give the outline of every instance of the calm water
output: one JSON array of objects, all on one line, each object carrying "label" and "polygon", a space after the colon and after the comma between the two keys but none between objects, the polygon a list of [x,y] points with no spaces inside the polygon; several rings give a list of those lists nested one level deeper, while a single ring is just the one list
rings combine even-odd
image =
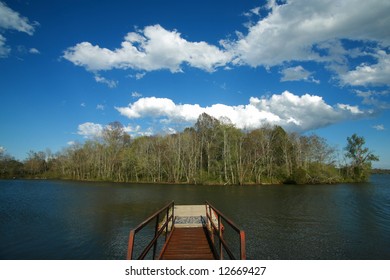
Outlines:
[{"label": "calm water", "polygon": [[247,237],[247,254],[249,259],[390,259],[390,175],[376,175],[371,178],[371,183],[363,184],[352,184],[305,186],[211,187],[179,185],[140,185],[101,183],[87,183],[56,181],[0,181],[0,259],[124,259],[126,255],[129,230],[166,203],[172,200],[177,204],[201,204],[207,199],[245,230]]}]

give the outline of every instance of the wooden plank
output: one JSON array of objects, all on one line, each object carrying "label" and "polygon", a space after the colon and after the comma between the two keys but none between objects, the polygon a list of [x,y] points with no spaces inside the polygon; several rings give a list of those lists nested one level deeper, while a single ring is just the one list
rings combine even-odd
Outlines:
[{"label": "wooden plank", "polygon": [[212,250],[206,235],[205,229],[201,227],[196,227],[192,228],[175,228],[170,239],[168,243],[165,251],[162,256],[162,260],[202,260],[215,259],[215,257]]}]

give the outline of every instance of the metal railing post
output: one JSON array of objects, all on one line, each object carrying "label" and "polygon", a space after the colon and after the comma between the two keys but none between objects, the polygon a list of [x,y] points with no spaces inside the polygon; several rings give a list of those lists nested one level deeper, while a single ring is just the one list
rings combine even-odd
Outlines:
[{"label": "metal railing post", "polygon": [[[210,233],[211,231],[211,238],[214,238],[214,232],[216,232],[219,240],[218,247],[217,249],[215,242],[216,241],[212,241],[214,249],[217,255],[219,251],[219,258],[222,260],[224,257],[224,253],[225,251],[230,259],[235,259],[237,258],[242,259],[246,259],[245,236],[245,232],[236,226],[231,220],[227,218],[219,211],[216,208],[206,201],[206,213],[211,228]],[[229,247],[227,242],[224,238],[224,227],[222,220],[232,229],[238,234],[239,238],[239,255],[235,256]],[[214,224],[212,213],[214,213],[216,219],[217,225]],[[208,214],[207,212],[208,208]]]},{"label": "metal railing post", "polygon": [[[160,214],[157,214],[155,226],[155,232],[154,237],[156,238],[158,233],[159,227],[159,220]],[[153,247],[153,260],[155,260],[156,250],[158,239],[156,239],[156,240]]]},{"label": "metal railing post", "polygon": [[127,260],[131,260],[133,258],[133,254],[134,242],[135,234],[134,230],[132,230],[129,235],[128,249],[127,256]]},{"label": "metal railing post", "polygon": [[246,260],[246,246],[245,237],[245,233],[242,229],[240,232],[240,259],[242,260]]},{"label": "metal railing post", "polygon": [[172,204],[171,209],[172,207],[172,212],[171,216],[172,218],[171,227],[170,231],[172,231],[173,228],[175,223],[175,214],[174,207],[175,209],[174,204]]},{"label": "metal railing post", "polygon": [[[174,200],[164,207],[152,215],[140,224],[137,227],[130,231],[129,237],[128,248],[127,259],[144,259],[152,248],[153,246],[153,259],[157,258],[156,257],[157,245],[158,240],[163,233],[169,223],[169,221],[173,220],[173,211],[172,216],[168,215],[168,219],[164,222],[163,220],[160,228],[159,226],[160,224],[159,222],[160,214],[163,214],[165,217],[165,212],[166,210],[174,207]],[[156,218],[154,231],[154,236],[152,240],[147,244],[139,256],[134,256],[134,245],[136,236],[141,230],[154,221]],[[169,214],[169,209],[168,212]]]},{"label": "metal railing post", "polygon": [[165,234],[165,242],[167,239],[168,235],[169,219],[169,215],[170,207],[168,207],[166,213],[166,219]]},{"label": "metal railing post", "polygon": [[219,246],[220,260],[223,260],[223,253],[222,238],[223,238],[222,235],[222,223],[221,216],[218,214],[217,213],[218,219],[218,230],[219,242]]}]

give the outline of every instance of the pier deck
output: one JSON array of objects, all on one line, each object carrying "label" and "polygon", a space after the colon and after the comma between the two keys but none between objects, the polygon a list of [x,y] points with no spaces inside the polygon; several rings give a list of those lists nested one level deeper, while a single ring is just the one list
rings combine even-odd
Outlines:
[{"label": "pier deck", "polygon": [[171,238],[168,242],[165,250],[161,257],[162,260],[211,260],[216,259],[209,242],[204,227],[178,227],[173,230]]},{"label": "pier deck", "polygon": [[[172,202],[166,206],[143,222],[136,228],[130,232],[129,241],[128,255],[127,259],[144,259],[150,254],[152,248],[152,259],[173,260],[204,260],[223,259],[225,254],[231,259],[245,259],[245,233],[235,225],[220,212],[207,202],[203,205],[176,205]],[[155,221],[155,230],[154,237],[149,243],[138,257],[134,258],[134,244],[136,234],[153,221]],[[241,248],[236,257],[229,247],[223,235],[225,225],[231,227],[239,236],[239,248]],[[165,235],[165,241],[161,249],[157,253],[157,241]]]},{"label": "pier deck", "polygon": [[169,239],[166,244],[166,248],[160,258],[164,260],[173,259],[179,259],[186,260],[184,259],[197,260],[208,260],[215,259],[215,254],[213,253],[212,246],[208,238],[205,226],[206,216],[206,209],[204,205],[175,205],[174,209],[175,213],[175,226]]}]

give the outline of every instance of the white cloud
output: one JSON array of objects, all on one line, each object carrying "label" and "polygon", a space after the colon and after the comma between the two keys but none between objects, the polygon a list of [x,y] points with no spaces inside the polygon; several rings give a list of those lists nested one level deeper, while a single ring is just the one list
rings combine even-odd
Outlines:
[{"label": "white cloud", "polygon": [[140,132],[141,128],[139,125],[138,125],[134,127],[130,125],[124,127],[124,131],[130,134],[132,134]]},{"label": "white cloud", "polygon": [[370,112],[363,112],[358,107],[343,104],[339,104],[332,106],[326,104],[322,97],[306,94],[302,96],[298,96],[286,91],[281,94],[275,94],[270,97],[261,97],[263,98],[251,97],[248,105],[229,106],[222,104],[216,104],[206,107],[202,107],[197,104],[175,104],[171,99],[154,97],[142,98],[126,107],[115,107],[121,114],[131,119],[138,118],[148,118],[146,117],[160,118],[166,123],[179,123],[194,124],[201,113],[206,113],[218,119],[223,118],[229,118],[233,124],[242,129],[255,129],[267,124],[279,125],[289,130],[304,131],[315,129],[350,119],[365,117]]},{"label": "white cloud", "polygon": [[165,98],[148,97],[150,98],[141,98],[137,101],[130,105],[130,107],[120,108],[115,107],[120,113],[130,118],[139,118],[144,115],[145,116],[157,116],[168,115],[174,111],[176,107],[172,100]]},{"label": "white cloud", "polygon": [[8,7],[5,3],[1,2],[0,3],[0,28],[3,29],[9,29],[27,33],[27,34],[31,35],[34,33],[35,29],[34,25],[36,25],[39,23],[30,23],[28,19],[27,18],[22,16],[17,12]]},{"label": "white cloud", "polygon": [[[36,22],[32,23],[31,24],[27,18],[22,16],[17,12],[8,7],[6,4],[0,1],[0,32],[7,30],[14,30],[26,33],[30,35],[33,35],[36,25],[40,25]],[[6,45],[6,38],[0,34],[0,59],[8,56],[12,48]]]},{"label": "white cloud", "polygon": [[104,111],[105,110],[105,106],[101,104],[97,104],[96,108],[97,110],[101,110]]},{"label": "white cloud", "polygon": [[118,83],[117,81],[107,79],[97,74],[95,74],[94,79],[95,77],[95,81],[99,83],[106,84],[109,88],[113,88],[117,87]]},{"label": "white cloud", "polygon": [[86,107],[86,103],[84,102],[83,102],[79,105],[82,107]]},{"label": "white cloud", "polygon": [[[355,86],[380,85],[390,85],[390,61],[389,56],[385,51],[390,45],[390,2],[379,0],[368,1],[352,0],[339,1],[325,0],[314,0],[310,1],[296,0],[289,0],[279,6],[276,1],[271,1],[264,7],[269,9],[268,15],[260,19],[257,23],[249,26],[247,35],[241,34],[238,40],[222,41],[221,44],[232,53],[233,63],[240,65],[263,66],[267,68],[295,61],[314,61],[325,64],[328,69],[336,73],[342,84]],[[383,49],[380,51],[356,48],[348,49],[343,45],[341,38],[361,44],[368,42],[373,43]],[[377,57],[378,63],[374,64],[367,62],[349,71],[348,66],[350,58],[368,56]],[[296,73],[291,71],[284,74],[284,80],[299,79],[293,76],[300,74],[303,78],[306,72]],[[319,82],[313,78],[312,82]]]},{"label": "white cloud", "polygon": [[376,64],[369,65],[365,63],[363,63],[354,69],[343,74],[341,74],[340,78],[343,84],[347,84],[355,86],[378,85],[390,85],[390,54],[387,54],[384,50],[379,50],[376,55],[375,55],[378,61]]},{"label": "white cloud", "polygon": [[173,135],[171,134],[176,134],[177,132],[177,130],[173,128],[169,127],[167,127],[162,130],[166,133],[165,134]]},{"label": "white cloud", "polygon": [[329,0],[314,0],[310,1],[296,0],[290,0],[278,6],[275,1],[268,7],[271,9],[268,15],[260,20],[256,25],[250,27],[247,35],[237,41],[229,42],[225,40],[224,45],[239,57],[234,61],[238,64],[247,64],[253,66],[275,66],[291,61],[317,61],[322,62],[329,59],[324,57],[312,48],[319,44],[331,40],[347,39],[354,40],[369,40],[389,45],[390,41],[390,2],[379,0],[366,1],[354,0],[337,1]]},{"label": "white cloud", "polygon": [[98,124],[90,122],[86,122],[86,123],[81,124],[78,126],[78,130],[77,134],[83,136],[85,137],[83,138],[89,138],[100,137],[102,133],[103,129],[103,126],[100,124]]},{"label": "white cloud", "polygon": [[34,48],[30,48],[29,51],[29,53],[34,54],[40,54],[40,51],[38,49]]},{"label": "white cloud", "polygon": [[[252,9],[247,12],[245,12],[244,11],[243,16],[250,18],[253,16],[260,16],[260,13],[261,7],[256,7]],[[251,21],[249,22],[244,24],[244,26],[249,27],[253,24]]]},{"label": "white cloud", "polygon": [[[364,99],[362,103],[366,105],[371,105],[376,107],[380,109],[388,109],[390,108],[390,104],[387,99],[388,94],[389,95],[390,91],[386,90],[382,91],[368,90],[366,91],[358,90],[353,91],[360,97]],[[382,100],[386,97],[386,101]]]},{"label": "white cloud", "polygon": [[[85,122],[87,123],[79,124],[77,134],[82,136],[87,139],[89,139],[98,138],[102,136],[103,131],[105,128],[109,128],[109,125],[104,125],[97,123],[89,122]],[[145,136],[149,136],[153,135],[153,129],[151,128],[145,129],[147,130],[142,130],[141,126],[137,125],[133,126],[129,124],[129,125],[123,127],[124,132],[128,133],[131,137]],[[74,145],[75,143],[74,141],[70,141],[67,145]]]},{"label": "white cloud", "polygon": [[337,107],[346,112],[349,112],[353,114],[358,115],[360,115],[365,113],[359,109],[358,106],[353,106],[346,104],[337,104]]},{"label": "white cloud", "polygon": [[260,7],[255,7],[257,8],[254,8],[250,10],[251,12],[252,13],[256,15],[260,15]]},{"label": "white cloud", "polygon": [[5,153],[6,149],[2,146],[0,146],[0,154],[1,154]]},{"label": "white cloud", "polygon": [[383,124],[377,124],[379,125],[374,125],[373,128],[379,131],[381,131],[385,130],[385,128]]},{"label": "white cloud", "polygon": [[137,79],[135,80],[139,80],[143,78],[146,74],[146,72],[142,72],[142,73],[131,74],[127,75],[127,77]]},{"label": "white cloud", "polygon": [[136,91],[135,91],[131,93],[131,95],[133,98],[137,98],[142,97],[142,94]]},{"label": "white cloud", "polygon": [[143,78],[146,74],[144,71],[143,73],[139,73],[135,74],[136,81],[137,80],[139,80]]},{"label": "white cloud", "polygon": [[312,75],[313,73],[305,69],[300,65],[297,65],[299,66],[286,68],[281,71],[282,76],[281,80],[282,82],[289,81],[301,81],[301,80],[313,82],[315,83],[319,83],[319,81],[315,79]]},{"label": "white cloud", "polygon": [[[173,73],[182,72],[183,64],[210,72],[219,68],[230,69],[234,66],[247,65],[254,67],[262,66],[267,69],[287,63],[312,61],[325,64],[326,68],[336,74],[336,80],[340,80],[341,84],[357,86],[366,85],[390,85],[389,55],[384,51],[390,48],[390,1],[376,0],[365,1],[355,0],[334,1],[330,0],[287,0],[285,1],[269,1],[263,6],[252,9],[243,15],[256,17],[256,22],[247,23],[247,32],[236,32],[236,39],[220,40],[218,47],[203,41],[193,42],[187,40],[176,30],[167,30],[158,24],[146,27],[127,34],[118,48],[110,49],[86,42],[82,42],[65,50],[63,57],[76,65],[81,66],[96,74],[99,71],[117,69],[132,69],[140,72],[130,77],[141,79],[149,71],[165,69]],[[319,83],[310,72],[298,66],[284,69],[282,81],[304,80]],[[362,58],[365,63],[353,69],[348,69],[352,58]],[[115,86],[98,75],[97,81],[105,83],[110,86]],[[378,48],[359,48],[368,42]],[[377,64],[372,64],[372,56],[378,60]],[[346,40],[354,44],[345,44]]]},{"label": "white cloud", "polygon": [[146,71],[150,71],[162,69],[168,69],[173,73],[182,71],[181,64],[187,64],[193,67],[212,72],[218,67],[226,65],[231,59],[230,54],[216,47],[205,42],[190,42],[182,38],[180,33],[175,30],[171,31],[165,29],[159,25],[152,25],[136,32],[131,32],[126,35],[119,49],[112,50],[94,45],[88,42],[83,42],[67,49],[64,53],[63,57],[76,65],[85,67],[88,71],[95,71],[115,69],[133,69]]},{"label": "white cloud", "polygon": [[149,136],[153,135],[153,130],[150,126],[148,129],[144,130],[143,131],[140,125],[133,126],[129,124],[130,125],[124,126],[124,131],[130,135],[132,137],[145,136]]},{"label": "white cloud", "polygon": [[5,42],[6,42],[6,38],[0,34],[0,58],[5,57],[7,57],[10,52],[10,48],[7,46]]}]

